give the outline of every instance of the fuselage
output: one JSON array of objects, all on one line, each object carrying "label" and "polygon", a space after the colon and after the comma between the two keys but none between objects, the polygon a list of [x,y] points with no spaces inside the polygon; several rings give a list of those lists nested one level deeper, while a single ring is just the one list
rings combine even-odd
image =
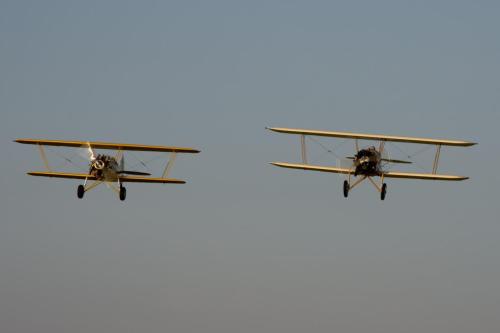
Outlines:
[{"label": "fuselage", "polygon": [[115,158],[111,156],[98,154],[90,163],[90,167],[89,174],[96,177],[99,180],[114,181],[118,180],[118,174],[121,170],[119,165]]},{"label": "fuselage", "polygon": [[379,176],[381,173],[380,167],[381,161],[381,155],[379,151],[374,147],[370,147],[365,149],[360,149],[354,157],[355,175],[375,176]]}]

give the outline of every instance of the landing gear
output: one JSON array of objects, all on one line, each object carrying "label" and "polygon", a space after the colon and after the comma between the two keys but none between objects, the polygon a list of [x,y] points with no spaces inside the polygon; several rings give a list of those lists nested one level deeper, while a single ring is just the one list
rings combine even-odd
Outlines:
[{"label": "landing gear", "polygon": [[380,191],[381,195],[381,200],[385,200],[387,189],[387,184],[385,183],[382,184],[381,193]]},{"label": "landing gear", "polygon": [[343,184],[343,194],[346,199],[348,196],[349,190],[350,188],[349,183],[346,179]]},{"label": "landing gear", "polygon": [[123,201],[126,199],[126,188],[122,186],[120,186],[119,195],[120,200]]},{"label": "landing gear", "polygon": [[83,185],[79,185],[77,188],[77,197],[80,199],[82,199],[84,195],[85,191],[85,187]]},{"label": "landing gear", "polygon": [[382,176],[382,179],[380,183],[376,182],[371,178],[374,176],[369,176],[365,175],[362,177],[352,182],[351,181],[351,177],[348,178],[348,180],[344,180],[343,185],[343,194],[345,198],[347,198],[349,194],[349,192],[361,183],[366,180],[369,180],[372,184],[377,190],[377,192],[381,194],[380,195],[381,200],[385,200],[386,195],[387,191],[387,184],[383,182],[383,174],[379,175],[376,176]]}]

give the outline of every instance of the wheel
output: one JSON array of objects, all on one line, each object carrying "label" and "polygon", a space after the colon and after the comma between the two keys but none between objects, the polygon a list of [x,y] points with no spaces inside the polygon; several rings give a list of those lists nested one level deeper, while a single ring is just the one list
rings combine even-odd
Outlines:
[{"label": "wheel", "polygon": [[385,200],[387,189],[387,184],[385,183],[383,183],[381,191],[381,200]]},{"label": "wheel", "polygon": [[348,182],[346,179],[343,184],[343,194],[346,199],[348,196],[349,191],[350,187]]},{"label": "wheel", "polygon": [[79,185],[77,189],[77,197],[80,199],[82,199],[84,195],[85,191],[85,189],[83,185]]},{"label": "wheel", "polygon": [[121,201],[124,201],[126,197],[126,188],[124,187],[120,187],[119,197]]}]

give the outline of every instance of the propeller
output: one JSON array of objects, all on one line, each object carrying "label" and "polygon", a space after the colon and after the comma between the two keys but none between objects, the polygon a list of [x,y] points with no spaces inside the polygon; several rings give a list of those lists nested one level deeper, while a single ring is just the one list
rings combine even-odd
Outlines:
[{"label": "propeller", "polygon": [[91,163],[92,167],[98,170],[102,170],[105,166],[105,162],[97,158],[89,142],[87,142],[87,148],[88,154],[90,161],[90,165]]},{"label": "propeller", "polygon": [[90,161],[92,162],[96,160],[96,157],[93,150],[92,149],[91,144],[90,146],[90,142],[87,142],[88,149],[88,153]]}]

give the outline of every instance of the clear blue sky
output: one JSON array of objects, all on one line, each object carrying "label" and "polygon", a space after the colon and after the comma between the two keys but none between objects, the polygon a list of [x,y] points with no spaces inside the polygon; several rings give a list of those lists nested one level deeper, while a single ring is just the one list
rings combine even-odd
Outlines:
[{"label": "clear blue sky", "polygon": [[[216,332],[393,332],[500,332],[499,154],[500,92],[500,2],[492,1],[0,1],[0,6],[0,185],[0,331],[5,332]],[[267,132],[264,126],[283,126],[473,140],[481,144],[470,149],[444,149],[440,171],[471,176],[471,180],[460,183],[390,181],[387,201],[381,202],[371,186],[360,187],[346,201],[341,194],[341,177],[273,168],[268,161],[298,161],[298,139]],[[203,150],[200,155],[180,157],[171,175],[189,181],[185,186],[128,185],[128,200],[123,204],[103,186],[81,200],[76,199],[76,182],[28,177],[25,172],[43,167],[35,148],[12,143],[18,137],[112,141],[134,143],[192,146]]]}]

